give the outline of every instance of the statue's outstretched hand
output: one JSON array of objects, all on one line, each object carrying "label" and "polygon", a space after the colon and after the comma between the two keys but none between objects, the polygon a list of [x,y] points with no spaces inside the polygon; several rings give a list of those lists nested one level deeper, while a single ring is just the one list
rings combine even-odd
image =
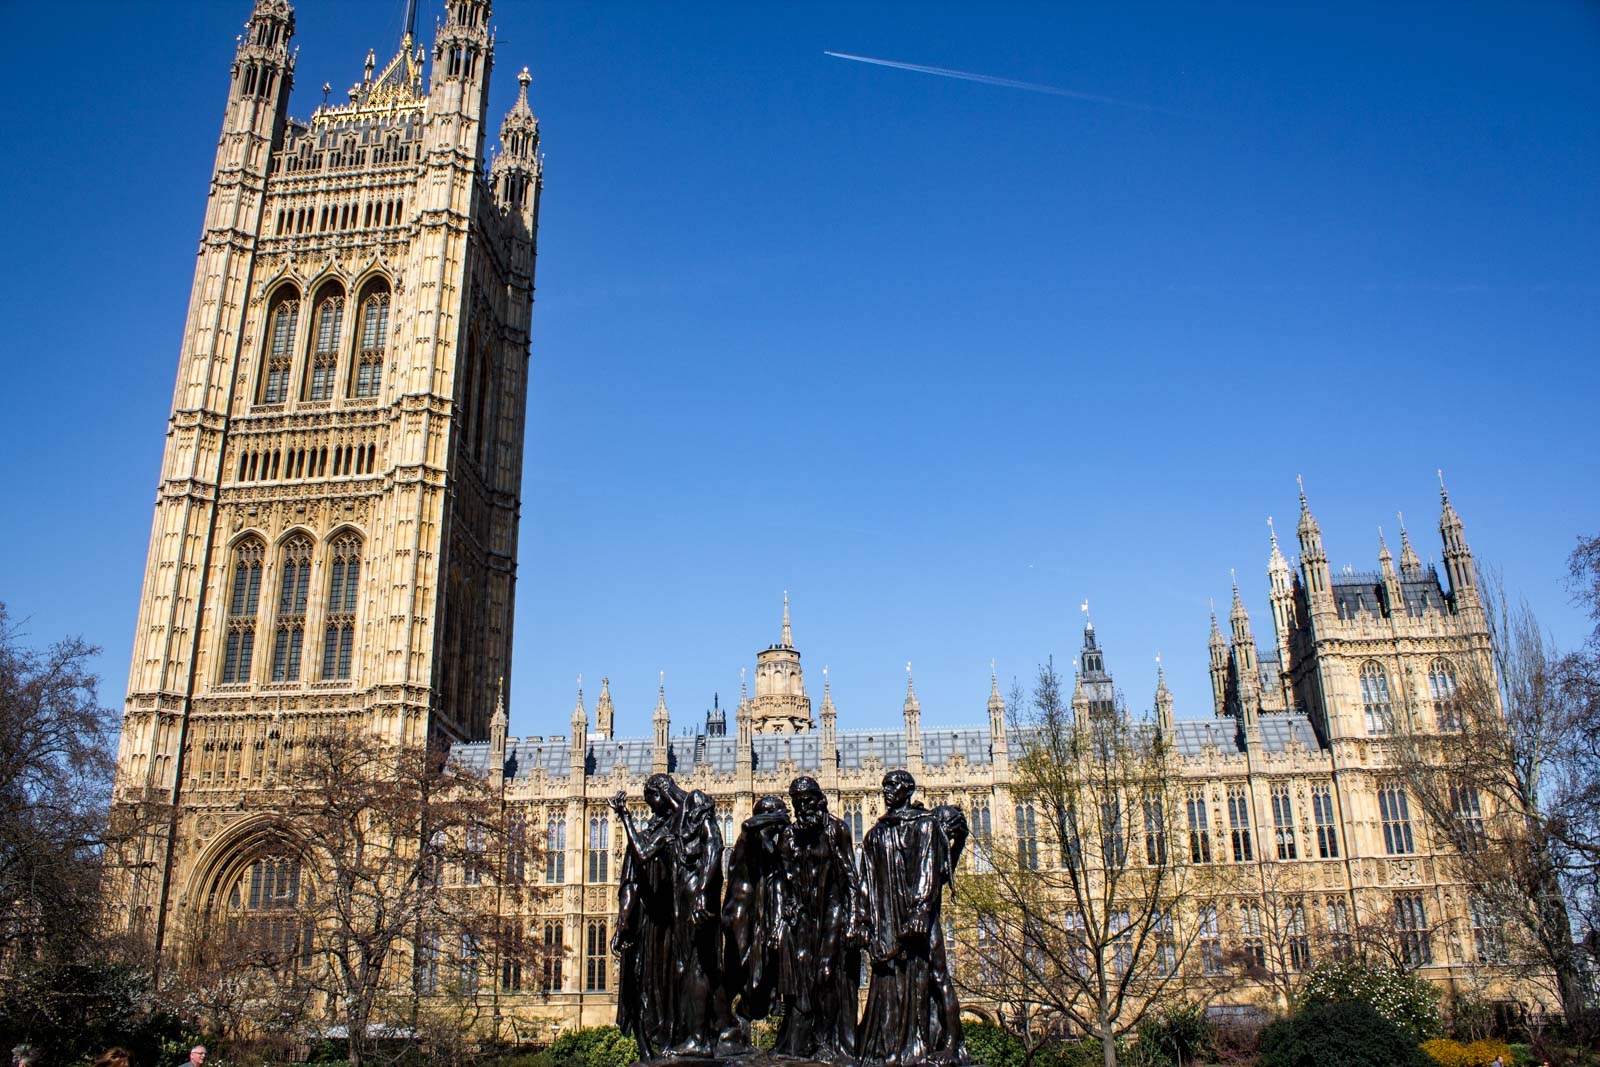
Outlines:
[{"label": "statue's outstretched hand", "polygon": [[621,815],[625,814],[627,806],[626,801],[626,796],[624,792],[618,791],[609,799],[609,805],[616,814]]}]

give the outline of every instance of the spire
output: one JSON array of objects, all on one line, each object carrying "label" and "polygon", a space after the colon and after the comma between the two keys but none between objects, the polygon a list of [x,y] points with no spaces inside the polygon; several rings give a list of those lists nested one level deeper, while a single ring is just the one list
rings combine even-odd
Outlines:
[{"label": "spire", "polygon": [[489,743],[489,769],[491,782],[497,789],[503,785],[506,762],[505,754],[508,717],[506,713],[504,695],[504,677],[497,680],[496,708],[490,720]]},{"label": "spire", "polygon": [[1387,546],[1381,525],[1378,529],[1380,544],[1380,550],[1379,554],[1380,570],[1385,580],[1395,579],[1395,575],[1392,556]]},{"label": "spire", "polygon": [[780,640],[779,645],[787,649],[793,647],[789,608],[789,601],[786,589],[783,595],[783,609]]},{"label": "spire", "polygon": [[1210,628],[1208,644],[1213,649],[1224,647],[1226,643],[1219,626],[1214,601],[1212,601],[1210,612]]},{"label": "spire", "polygon": [[823,668],[824,690],[821,710],[824,715],[832,713],[834,707],[831,697],[831,692],[829,672],[829,667],[825,664]]},{"label": "spire", "polygon": [[537,199],[537,190],[541,181],[542,167],[538,150],[540,142],[539,123],[531,108],[528,97],[531,75],[525,66],[518,76],[519,89],[518,97],[503,119],[500,132],[501,148],[490,169],[490,183],[503,207],[524,212],[530,210]]},{"label": "spire", "polygon": [[1172,721],[1173,697],[1165,681],[1161,656],[1158,652],[1156,658],[1158,678],[1155,696],[1158,729],[1162,737],[1168,740],[1172,738],[1173,726]]},{"label": "spire", "polygon": [[1231,568],[1230,573],[1232,581],[1232,604],[1229,619],[1236,620],[1242,617],[1247,619],[1248,615],[1243,605],[1237,581],[1236,569]]},{"label": "spire", "polygon": [[664,671],[661,671],[658,689],[658,701],[653,713],[652,722],[654,730],[652,760],[653,774],[671,770],[669,753],[670,715],[665,701],[664,690]]},{"label": "spire", "polygon": [[497,680],[497,693],[495,710],[491,718],[491,727],[497,727],[504,730],[508,723],[504,697],[504,678]]},{"label": "spire", "polygon": [[1004,712],[1004,701],[998,687],[998,680],[994,660],[991,659],[991,690],[988,701],[988,707],[991,712],[998,710]]},{"label": "spire", "polygon": [[1420,578],[1422,574],[1422,568],[1420,560],[1409,539],[1402,512],[1397,512],[1397,517],[1400,523],[1402,547],[1400,559],[1400,573],[1405,579],[1412,580]]},{"label": "spire", "polygon": [[587,714],[584,703],[582,683],[582,677],[580,673],[577,677],[577,694],[575,706],[572,715],[572,721],[575,727],[587,724]]},{"label": "spire", "polygon": [[1300,516],[1297,532],[1303,543],[1309,533],[1320,537],[1320,529],[1314,517],[1310,511],[1304,487],[1302,476],[1297,475],[1297,483],[1299,488]]},{"label": "spire", "polygon": [[597,732],[600,736],[609,737],[613,735],[615,711],[609,689],[609,679],[603,676],[602,683],[602,690],[597,702],[596,711],[596,720]]},{"label": "spire", "polygon": [[1269,533],[1271,548],[1269,559],[1269,573],[1275,578],[1281,574],[1286,582],[1289,571],[1287,562],[1281,551],[1272,517],[1268,516],[1266,521],[1269,528]]},{"label": "spire", "polygon": [[1463,522],[1451,503],[1444,481],[1441,468],[1439,472],[1441,503],[1441,514],[1439,527],[1443,544],[1444,564],[1450,584],[1451,595],[1460,607],[1463,601],[1476,601],[1476,578],[1473,559],[1470,548],[1465,539]]},{"label": "spire", "polygon": [[906,756],[908,768],[914,773],[920,772],[922,765],[922,739],[920,725],[920,707],[914,691],[911,664],[908,660],[906,667],[907,673],[907,694],[904,706],[904,712],[906,735]]}]

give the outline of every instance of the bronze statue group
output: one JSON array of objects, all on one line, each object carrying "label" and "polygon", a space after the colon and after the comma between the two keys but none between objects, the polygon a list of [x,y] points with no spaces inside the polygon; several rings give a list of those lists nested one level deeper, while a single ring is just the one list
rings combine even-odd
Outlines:
[{"label": "bronze statue group", "polygon": [[[715,803],[702,791],[684,792],[667,773],[650,776],[642,792],[651,816],[636,824],[620,792],[611,799],[627,837],[613,950],[619,958],[618,1026],[637,1041],[641,1059],[726,1057],[752,1054],[750,1024],[775,1012],[781,1017],[773,1054],[828,1063],[911,1065],[966,1063],[956,994],[948,967],[940,916],[941,900],[968,834],[966,818],[955,806],[928,808],[913,800],[915,782],[908,772],[896,769],[883,776],[885,813],[863,837],[859,858],[848,826],[828,811],[826,795],[813,777],[797,777],[788,788],[791,808],[778,796],[761,797],[739,830],[724,885],[724,850]],[[863,951],[869,964],[866,1006],[858,1022],[858,991]]]}]

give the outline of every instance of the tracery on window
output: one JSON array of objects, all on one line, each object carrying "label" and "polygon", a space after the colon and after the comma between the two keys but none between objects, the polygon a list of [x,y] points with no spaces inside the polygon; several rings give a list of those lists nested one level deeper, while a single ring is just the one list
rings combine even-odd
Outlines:
[{"label": "tracery on window", "polygon": [[1461,726],[1460,712],[1456,697],[1456,680],[1453,668],[1447,660],[1437,659],[1430,664],[1428,675],[1429,690],[1438,728],[1443,731],[1459,730]]},{"label": "tracery on window", "polygon": [[278,600],[271,671],[271,679],[275,682],[292,682],[300,679],[313,544],[307,536],[295,536],[284,545],[281,554],[280,594]]},{"label": "tracery on window", "polygon": [[250,681],[256,631],[265,547],[261,541],[251,538],[239,544],[235,550],[227,616],[222,675],[222,683],[237,683]]},{"label": "tracery on window", "polygon": [[270,855],[258,858],[245,868],[229,889],[226,899],[225,925],[231,938],[248,941],[254,948],[278,964],[293,967],[309,964],[311,951],[310,924],[302,907],[309,895],[309,886],[302,886],[300,861],[290,856]]},{"label": "tracery on window", "polygon": [[1360,669],[1360,685],[1366,731],[1370,735],[1388,734],[1391,730],[1393,722],[1392,706],[1386,672],[1375,662],[1368,661]]},{"label": "tracery on window", "polygon": [[280,404],[286,400],[293,356],[294,337],[299,307],[298,292],[291,286],[285,286],[274,298],[269,308],[263,365],[259,388],[259,402],[265,404]]},{"label": "tracery on window", "polygon": [[356,397],[376,397],[380,389],[387,342],[390,292],[387,280],[375,279],[364,287],[361,299],[361,316],[356,339],[356,349],[351,394]]},{"label": "tracery on window", "polygon": [[311,402],[332,399],[338,356],[339,341],[345,301],[343,290],[336,284],[331,283],[318,292],[307,372],[305,398]]},{"label": "tracery on window", "polygon": [[329,551],[329,582],[321,677],[326,680],[348,680],[351,676],[356,609],[360,573],[362,540],[353,533],[344,533],[334,540]]}]

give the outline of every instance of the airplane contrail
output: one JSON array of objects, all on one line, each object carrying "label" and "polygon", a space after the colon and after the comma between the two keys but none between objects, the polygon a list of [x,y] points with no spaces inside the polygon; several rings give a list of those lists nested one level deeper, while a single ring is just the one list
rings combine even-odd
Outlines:
[{"label": "airplane contrail", "polygon": [[1152,105],[1071,90],[1059,87],[977,73],[824,50],[824,54],[836,58],[890,68],[928,74],[994,86],[1018,89],[1097,103],[1176,115],[1177,113]]}]

